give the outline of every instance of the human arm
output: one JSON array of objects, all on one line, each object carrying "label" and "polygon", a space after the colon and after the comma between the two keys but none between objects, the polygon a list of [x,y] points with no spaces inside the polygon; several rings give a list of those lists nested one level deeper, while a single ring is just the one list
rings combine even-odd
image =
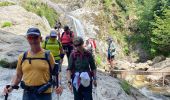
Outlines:
[{"label": "human arm", "polygon": [[20,82],[22,78],[23,72],[22,74],[21,61],[23,54],[21,54],[20,56],[19,54],[18,61],[16,71],[16,72],[12,79],[10,87],[6,88],[8,87],[5,87],[3,93],[6,94],[12,92],[13,88],[13,87],[18,86],[18,85]]}]

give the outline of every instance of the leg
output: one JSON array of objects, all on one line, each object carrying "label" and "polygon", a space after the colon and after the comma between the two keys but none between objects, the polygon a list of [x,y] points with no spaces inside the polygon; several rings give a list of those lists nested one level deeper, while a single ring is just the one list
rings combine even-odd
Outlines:
[{"label": "leg", "polygon": [[29,92],[25,90],[24,91],[22,100],[36,100],[34,94],[34,93]]},{"label": "leg", "polygon": [[35,100],[52,100],[52,96],[51,93],[42,93],[44,94],[36,95],[37,99]]},{"label": "leg", "polygon": [[69,57],[73,49],[73,46],[68,46],[67,58],[69,59]]},{"label": "leg", "polygon": [[83,99],[80,88],[82,87],[79,87],[79,91],[78,92],[74,86],[73,87],[74,99],[75,100],[83,100]]},{"label": "leg", "polygon": [[83,87],[82,90],[83,100],[93,100],[92,93],[92,82],[91,80],[90,86],[86,87]]}]

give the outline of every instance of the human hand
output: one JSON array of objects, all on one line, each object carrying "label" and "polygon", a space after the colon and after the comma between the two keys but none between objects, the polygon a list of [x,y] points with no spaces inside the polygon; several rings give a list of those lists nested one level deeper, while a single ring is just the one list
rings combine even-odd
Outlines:
[{"label": "human hand", "polygon": [[56,94],[60,94],[61,95],[63,91],[63,87],[61,86],[57,87],[55,89]]},{"label": "human hand", "polygon": [[73,91],[73,88],[71,82],[68,82],[68,87],[71,92]]},{"label": "human hand", "polygon": [[97,81],[95,80],[93,80],[93,84],[96,88],[97,86]]},{"label": "human hand", "polygon": [[3,95],[5,95],[11,92],[12,92],[13,88],[11,86],[7,85],[4,89],[3,91]]}]

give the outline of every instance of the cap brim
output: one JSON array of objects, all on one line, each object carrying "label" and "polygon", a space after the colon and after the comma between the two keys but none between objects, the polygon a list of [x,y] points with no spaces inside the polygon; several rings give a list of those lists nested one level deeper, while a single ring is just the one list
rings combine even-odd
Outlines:
[{"label": "cap brim", "polygon": [[52,37],[57,37],[57,35],[53,34],[54,35],[49,35]]},{"label": "cap brim", "polygon": [[32,32],[26,34],[29,35],[36,35],[40,36],[40,33]]}]

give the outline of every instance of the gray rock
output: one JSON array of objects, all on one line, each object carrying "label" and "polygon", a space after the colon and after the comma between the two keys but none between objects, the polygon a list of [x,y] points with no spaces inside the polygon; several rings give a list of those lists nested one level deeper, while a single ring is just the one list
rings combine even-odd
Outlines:
[{"label": "gray rock", "polygon": [[[0,48],[1,52],[0,53],[0,61],[4,61],[7,62],[6,68],[7,67],[12,67],[12,68],[16,66],[17,59],[19,54],[22,52],[26,51],[27,50],[29,46],[27,42],[25,37],[20,35],[18,35],[8,32],[0,30],[0,46],[1,44]],[[4,65],[3,67],[5,67]]]}]

